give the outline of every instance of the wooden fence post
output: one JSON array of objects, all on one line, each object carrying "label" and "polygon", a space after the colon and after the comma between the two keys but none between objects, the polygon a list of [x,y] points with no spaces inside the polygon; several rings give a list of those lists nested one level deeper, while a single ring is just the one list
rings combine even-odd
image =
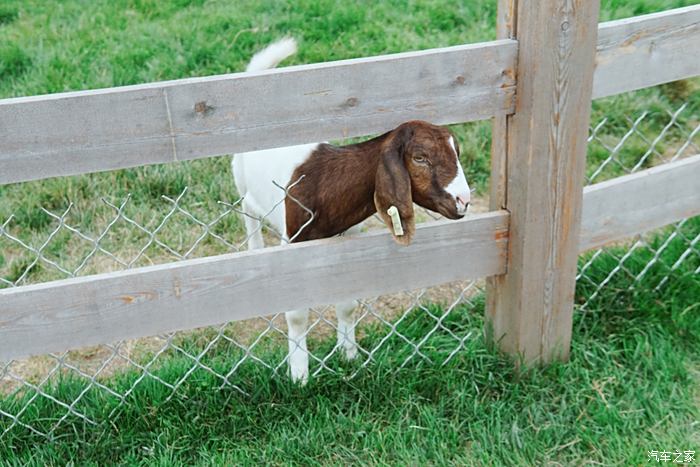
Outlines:
[{"label": "wooden fence post", "polygon": [[495,119],[493,131],[492,192],[491,208],[505,208],[511,212],[508,269],[506,274],[489,280],[488,289],[486,334],[489,340],[505,352],[520,356],[527,363],[546,362],[555,358],[566,359],[569,353],[588,127],[589,123],[599,7],[599,0],[499,0],[499,38],[517,38],[519,45],[517,66],[516,112],[508,117]]}]

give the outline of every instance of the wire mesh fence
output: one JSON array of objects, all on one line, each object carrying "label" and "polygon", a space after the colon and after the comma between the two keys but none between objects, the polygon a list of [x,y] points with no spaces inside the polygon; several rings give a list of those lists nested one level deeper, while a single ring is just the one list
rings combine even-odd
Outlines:
[{"label": "wire mesh fence", "polygon": [[[104,422],[83,410],[83,405],[97,397],[105,398],[112,408],[103,418],[109,420],[140,386],[156,384],[176,398],[182,385],[202,374],[213,376],[219,388],[228,388],[245,393],[245,377],[251,371],[265,371],[272,377],[286,375],[288,365],[286,324],[283,313],[266,315],[265,310],[258,310],[260,318],[194,330],[178,332],[0,363],[0,437],[15,429],[27,429],[38,435],[51,437],[69,420],[93,424]],[[268,246],[286,242],[283,235],[259,217],[243,210],[241,200],[220,200],[214,205],[201,206],[185,187],[176,197],[162,196],[160,208],[145,211],[131,195],[118,200],[102,197],[99,207],[88,217],[77,205],[69,204],[61,210],[39,209],[45,223],[42,235],[26,230],[26,221],[10,215],[0,226],[0,247],[5,259],[0,266],[0,287],[14,287],[52,280],[245,250],[254,232],[243,230],[241,219],[245,216],[256,219]],[[389,347],[400,346],[405,354],[402,367],[409,364],[443,364],[450,361],[473,333],[451,318],[461,309],[474,306],[482,286],[473,280],[356,301],[353,326],[358,329],[357,356],[349,363],[335,338],[339,332],[332,305],[312,309],[305,337],[309,339],[310,374],[314,378],[327,371],[353,377],[373,362],[377,355]],[[421,334],[404,332],[418,314],[426,330]],[[384,227],[381,220],[376,216],[365,223],[366,231]],[[417,217],[420,222],[439,218],[436,214],[420,209]],[[280,194],[276,208],[283,202],[287,193],[284,187],[276,186]],[[74,390],[63,392],[55,388],[67,381]],[[441,351],[426,353],[424,349],[437,347]],[[47,412],[47,417],[37,417],[37,412]]]},{"label": "wire mesh fence", "polygon": [[[589,139],[586,184],[591,184],[695,155],[700,153],[700,115],[696,102],[688,101],[677,106],[657,105],[653,108],[616,118],[603,118],[590,128]],[[579,268],[577,276],[578,286],[582,291],[579,306],[584,312],[604,288],[619,287],[630,290],[639,287],[649,288],[657,291],[667,285],[671,273],[680,270],[689,274],[700,274],[700,226],[697,217],[685,219],[661,229],[636,236],[584,254],[579,262]],[[670,193],[674,187],[668,187]]]},{"label": "wire mesh fence", "polygon": [[[211,389],[224,388],[247,393],[246,380],[254,374],[285,377],[288,363],[286,324],[282,313],[270,315],[259,309],[260,318],[156,336],[0,363],[0,439],[13,430],[27,430],[49,439],[73,420],[99,425],[117,414],[136,390],[157,386],[171,397],[179,397],[181,387],[205,375],[215,382]],[[0,289],[53,280],[245,250],[251,235],[243,229],[244,210],[239,199],[205,199],[193,186],[149,204],[129,195],[119,198],[104,197],[90,210],[71,204],[18,212],[0,220]],[[457,318],[483,305],[483,290],[481,281],[466,281],[357,301],[353,315],[358,334],[357,358],[348,363],[335,337],[339,333],[332,305],[312,309],[308,327],[310,372],[313,378],[327,372],[352,377],[375,362],[384,351],[401,352],[403,366],[447,363],[466,346],[476,331]],[[592,125],[589,138],[587,185],[700,153],[700,125],[697,106],[687,102],[674,108],[662,106],[628,115],[602,118]],[[606,287],[667,287],[669,274],[680,269],[692,274],[700,273],[700,227],[696,219],[687,219],[653,233],[642,235],[582,255],[577,278],[581,299],[577,307],[584,312],[598,293]],[[283,242],[282,234],[263,222],[259,223],[267,245]],[[84,408],[97,398],[106,401],[107,410],[99,416]],[[419,221],[431,221],[439,216],[421,209]],[[377,217],[366,222],[366,229],[384,228]],[[285,190],[278,186],[282,204]],[[415,332],[417,320],[421,320],[420,332]]]}]

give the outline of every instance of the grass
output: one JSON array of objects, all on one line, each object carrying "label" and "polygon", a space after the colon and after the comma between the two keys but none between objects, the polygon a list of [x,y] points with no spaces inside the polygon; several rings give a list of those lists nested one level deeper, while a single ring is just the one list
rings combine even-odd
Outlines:
[{"label": "grass", "polygon": [[[412,350],[399,338],[387,341],[373,364],[349,381],[342,376],[354,367],[339,361],[329,362],[341,375],[323,375],[301,388],[254,365],[241,367],[233,382],[249,394],[245,395],[233,389],[216,390],[221,381],[202,369],[195,371],[179,389],[175,398],[167,401],[170,391],[154,379],[146,377],[106,425],[95,427],[73,417],[58,428],[53,443],[20,429],[9,432],[0,448],[0,457],[10,464],[141,465],[341,464],[540,465],[549,462],[578,465],[588,462],[623,465],[644,464],[649,450],[699,450],[700,439],[697,383],[700,369],[700,316],[697,312],[700,282],[693,270],[700,265],[697,255],[672,273],[667,287],[654,291],[654,287],[669,271],[661,262],[631,291],[629,276],[618,274],[576,319],[571,362],[517,373],[512,363],[487,349],[481,337],[483,302],[451,312],[445,324],[460,334],[474,330],[474,338],[443,367],[415,359],[406,368],[395,370]],[[79,410],[96,419],[106,419],[118,402],[103,391],[92,390],[81,400]],[[49,399],[39,398],[21,420],[39,428],[51,426],[62,413]],[[424,313],[413,313],[398,329],[409,338],[419,340],[436,323]],[[71,401],[84,389],[84,381],[68,377],[54,381],[46,390],[61,400]],[[456,344],[449,336],[438,334],[424,345],[423,352],[434,361],[443,361]],[[170,382],[191,366],[191,359],[169,358],[152,374]],[[225,374],[236,350],[218,348],[206,354],[202,363]],[[602,255],[587,270],[593,279],[606,276],[617,263],[612,255]],[[129,371],[110,378],[109,385],[120,393],[129,388],[140,373]],[[361,343],[364,348],[372,348],[383,335],[380,328],[369,328]],[[660,260],[670,262],[686,247],[678,241],[667,249]],[[25,400],[0,401],[0,409],[14,413]],[[258,352],[264,359],[284,352],[283,346],[270,346]],[[638,274],[647,263],[643,257],[626,265],[631,274]],[[591,296],[591,289],[580,284],[577,294],[579,301]],[[694,219],[690,228],[700,231],[700,219]],[[329,340],[314,345],[333,345]]]},{"label": "grass", "polygon": [[[326,463],[523,465],[544,463],[581,464],[588,461],[622,465],[646,463],[646,450],[699,449],[697,373],[700,369],[700,342],[698,256],[691,255],[658,292],[653,290],[669,269],[658,263],[632,291],[627,273],[617,274],[576,318],[571,363],[517,375],[509,361],[486,349],[481,336],[483,305],[450,314],[450,325],[464,333],[474,331],[474,339],[444,367],[418,362],[396,373],[410,349],[400,341],[389,341],[374,364],[349,381],[341,377],[349,364],[333,361],[341,376],[323,376],[301,389],[252,365],[241,369],[237,381],[249,395],[229,389],[215,390],[219,383],[207,372],[195,371],[170,401],[165,387],[147,377],[108,424],[94,427],[71,417],[59,426],[54,443],[17,428],[7,433],[0,444],[0,462],[17,465],[94,464],[177,464]],[[300,51],[289,63],[311,63],[494,39],[495,0],[478,0],[457,3],[441,0],[372,2],[175,0],[167,2],[151,0],[5,0],[0,7],[0,98],[104,87],[240,71],[255,50],[288,33],[300,40]],[[197,161],[0,186],[0,223],[14,215],[9,230],[31,245],[40,246],[57,223],[38,207],[59,213],[73,203],[69,222],[96,237],[115,213],[100,200],[101,196],[117,204],[131,193],[127,214],[152,229],[171,207],[160,195],[175,197],[188,185],[184,206],[207,220],[221,212],[217,200],[234,201],[237,197],[225,156]],[[630,126],[628,119],[652,112],[617,155],[623,165],[612,163],[594,181],[619,175],[639,161],[667,122],[666,111],[688,106],[645,165],[673,154],[700,120],[700,82],[696,79],[594,101],[592,122],[608,121],[589,147],[589,178]],[[490,136],[488,121],[454,126],[469,179],[481,195],[488,192]],[[63,277],[51,268],[32,266],[33,256],[0,236],[0,277],[28,284]],[[692,0],[602,0],[601,21],[694,4]],[[75,256],[90,246],[61,231],[46,248],[47,258],[75,267]],[[168,244],[185,249],[197,232],[191,220],[177,214],[158,237]],[[65,411],[41,396],[21,418],[32,426],[50,427]],[[118,226],[102,243],[111,251],[132,253],[145,237],[129,226]],[[81,411],[102,420],[115,408],[116,401],[93,389],[81,401]],[[597,259],[586,272],[597,284],[606,278],[625,251],[613,250]],[[45,389],[61,400],[71,400],[84,389],[84,382],[67,378],[52,380]],[[180,376],[191,361],[172,357],[154,371],[168,382]],[[415,313],[400,329],[417,340],[432,323],[425,314]],[[216,348],[204,358],[212,368],[225,369],[236,356],[231,348]],[[441,362],[452,347],[438,335],[424,350],[431,359]],[[640,249],[624,264],[630,272],[641,272],[654,253]],[[121,391],[131,386],[140,373],[126,372],[109,377],[109,385]],[[240,236],[243,227],[235,215],[219,225],[219,233]],[[684,243],[679,238],[661,256],[667,265],[674,264]],[[137,265],[173,259],[154,246]],[[222,253],[219,243],[205,240],[196,255]],[[23,399],[0,399],[0,409],[15,414]],[[588,300],[596,289],[581,280],[576,300]],[[106,262],[85,268],[83,274],[112,269],[117,265]],[[270,358],[280,357],[284,346],[261,348]],[[697,218],[685,226],[690,239],[700,231]],[[381,336],[378,329],[364,337],[363,346],[370,346]],[[651,241],[658,247],[668,236],[661,235]],[[0,415],[0,431],[10,419]]]}]

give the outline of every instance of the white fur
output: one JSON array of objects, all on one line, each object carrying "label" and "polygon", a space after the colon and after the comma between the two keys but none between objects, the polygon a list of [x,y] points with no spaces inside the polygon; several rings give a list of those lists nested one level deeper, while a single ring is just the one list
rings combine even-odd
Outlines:
[{"label": "white fur", "polygon": [[[233,159],[232,166],[235,181],[239,194],[243,198],[242,207],[248,240],[248,249],[264,248],[260,219],[264,218],[281,237],[281,243],[287,243],[284,197],[286,193],[274,183],[283,188],[295,180],[290,180],[295,169],[309,157],[320,143],[315,143],[236,154]],[[308,379],[309,356],[306,341],[309,313],[308,309],[287,311],[286,318],[288,328],[289,368],[291,379],[304,384]],[[336,305],[338,345],[344,352],[345,357],[350,360],[356,357],[358,352],[355,337],[355,323],[352,315],[356,302],[350,301]],[[254,56],[248,66],[247,71],[259,71],[274,67],[281,61],[296,51],[296,42],[292,39],[287,38],[272,44]],[[346,233],[353,233],[359,231],[359,226],[353,226]]]},{"label": "white fur", "polygon": [[[453,138],[451,135],[449,138],[449,143],[454,152],[457,168],[457,172],[455,178],[445,187],[445,191],[452,195],[455,200],[456,206],[459,213],[461,215],[465,214],[467,210],[467,206],[470,201],[470,190],[463,170],[460,164]],[[460,199],[465,202],[464,203],[460,202]]]},{"label": "white fur", "polygon": [[[284,198],[285,192],[274,183],[284,188],[289,183],[295,169],[308,158],[319,145],[315,143],[238,154],[233,158],[232,165],[235,181],[241,197],[243,197],[242,209],[246,214],[244,218],[248,241],[248,249],[264,248],[260,219],[264,218],[281,236],[281,245],[287,242]],[[286,312],[288,332],[289,356],[289,369],[292,380],[305,384],[308,379],[309,358],[306,340],[309,312],[308,308]],[[336,305],[338,345],[348,360],[354,359],[358,354],[355,336],[355,323],[352,315],[356,302],[350,301]],[[359,231],[359,226],[353,226],[346,233],[354,233]]]},{"label": "white fur", "polygon": [[268,46],[264,49],[253,56],[246,69],[247,72],[255,72],[274,68],[284,59],[296,53],[297,49],[297,42],[292,38],[284,38]]},{"label": "white fur", "polygon": [[[313,151],[318,147],[318,143],[313,143],[237,154],[233,159],[232,166],[236,185],[240,195],[243,199],[243,211],[258,218],[264,218],[280,236],[286,238],[285,210],[283,201],[285,196],[284,190],[276,186],[286,187],[290,180],[295,169],[308,158]],[[254,231],[262,239],[258,222],[246,216],[246,222],[255,222],[252,232],[246,225],[249,236]],[[256,239],[253,246],[249,243],[250,249],[262,247],[261,242]]]}]

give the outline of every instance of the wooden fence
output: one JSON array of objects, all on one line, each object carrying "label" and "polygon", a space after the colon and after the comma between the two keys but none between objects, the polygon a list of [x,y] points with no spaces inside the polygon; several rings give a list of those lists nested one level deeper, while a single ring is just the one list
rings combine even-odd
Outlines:
[{"label": "wooden fence", "polygon": [[700,155],[581,189],[591,99],[700,75],[700,5],[597,25],[598,1],[543,0],[536,8],[524,0],[499,0],[499,41],[287,68],[88,91],[0,100],[0,184],[185,160],[299,143],[378,133],[412,118],[443,124],[493,118],[492,212],[462,220],[419,226],[411,247],[397,247],[386,233],[371,233],[352,238],[335,238],[0,290],[0,361],[248,318],[252,309],[273,312],[434,285],[454,280],[489,276],[487,331],[503,350],[538,362],[568,355],[576,262],[579,252],[700,213]]}]

